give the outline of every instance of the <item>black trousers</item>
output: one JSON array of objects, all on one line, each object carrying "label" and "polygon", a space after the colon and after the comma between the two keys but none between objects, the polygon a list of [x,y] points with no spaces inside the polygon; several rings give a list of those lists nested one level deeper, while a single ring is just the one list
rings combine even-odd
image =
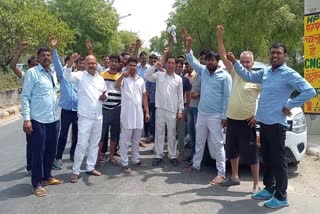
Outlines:
[{"label": "black trousers", "polygon": [[286,200],[287,196],[288,175],[287,168],[288,170],[285,151],[285,143],[287,127],[279,124],[268,125],[261,123],[260,128],[260,139],[262,151],[263,160],[264,164],[264,173],[263,182],[267,190],[272,193],[275,191],[274,197],[280,200]]},{"label": "black trousers", "polygon": [[78,118],[77,113],[76,111],[72,111],[63,109],[61,111],[61,128],[58,143],[57,150],[56,159],[62,159],[62,157],[67,141],[68,133],[70,125],[72,124],[72,142],[70,150],[70,156],[74,156],[74,154],[77,142],[78,132],[78,127],[77,122]]},{"label": "black trousers", "polygon": [[32,150],[31,135],[27,135],[26,133],[26,157],[27,163],[26,168],[28,171],[32,169]]},{"label": "black trousers", "polygon": [[32,124],[32,128],[33,130],[31,136],[30,136],[32,148],[32,172],[31,181],[34,188],[36,188],[41,185],[42,180],[48,180],[52,177],[51,172],[56,152],[57,142],[59,130],[59,121],[51,123],[41,123],[35,120],[31,120]]}]

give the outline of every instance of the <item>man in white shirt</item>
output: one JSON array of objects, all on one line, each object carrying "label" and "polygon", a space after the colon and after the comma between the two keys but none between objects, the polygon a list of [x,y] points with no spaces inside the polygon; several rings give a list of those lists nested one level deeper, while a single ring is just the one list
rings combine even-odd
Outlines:
[{"label": "man in white shirt", "polygon": [[[153,66],[149,68],[145,75],[146,80],[156,83],[156,93],[155,97],[156,115],[156,123],[155,144],[155,148],[156,154],[152,164],[153,166],[157,166],[161,163],[163,156],[163,152],[165,133],[165,127],[167,127],[168,156],[172,165],[176,166],[178,165],[177,158],[176,126],[176,116],[180,121],[182,118],[182,113],[184,109],[183,92],[183,87],[182,78],[175,73],[175,57],[167,57],[167,70],[163,69],[163,68],[160,62],[155,63]],[[160,72],[154,72],[157,68]]]},{"label": "man in white shirt", "polygon": [[82,72],[72,72],[72,66],[73,64],[79,56],[77,53],[73,53],[64,71],[63,75],[66,80],[76,83],[78,88],[78,96],[79,100],[78,105],[78,129],[80,130],[78,133],[78,141],[75,152],[73,168],[73,173],[70,181],[75,184],[79,177],[81,165],[87,148],[88,148],[87,167],[87,173],[95,176],[99,176],[102,174],[94,168],[97,159],[98,149],[98,145],[101,137],[102,125],[102,101],[107,100],[107,88],[103,78],[99,74],[97,71],[97,65],[96,58],[92,55],[88,55],[85,60],[85,64],[86,70]]},{"label": "man in white shirt", "polygon": [[143,166],[140,160],[139,148],[139,144],[142,132],[144,122],[143,120],[144,114],[143,116],[142,101],[144,108],[146,121],[149,121],[150,117],[149,112],[145,86],[143,78],[137,74],[137,67],[138,61],[134,58],[128,58],[128,71],[124,71],[120,77],[116,80],[115,87],[121,89],[121,105],[122,105],[120,117],[121,128],[120,141],[120,152],[122,168],[125,173],[131,173],[131,170],[128,166],[128,152],[130,140],[132,143],[132,162],[137,166]]}]

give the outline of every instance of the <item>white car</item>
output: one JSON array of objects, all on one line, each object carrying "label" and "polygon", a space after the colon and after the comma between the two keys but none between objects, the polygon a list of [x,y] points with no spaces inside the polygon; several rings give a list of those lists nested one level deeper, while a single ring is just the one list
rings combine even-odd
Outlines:
[{"label": "white car", "polygon": [[[304,114],[302,108],[298,107],[291,109],[292,115],[293,116],[287,117],[288,129],[286,133],[285,147],[287,162],[292,164],[293,165],[297,165],[303,158],[305,154],[307,146],[307,130],[306,119]],[[259,123],[257,126],[257,141],[258,147],[260,147],[259,134]],[[261,158],[261,150],[259,150],[259,155]]]}]

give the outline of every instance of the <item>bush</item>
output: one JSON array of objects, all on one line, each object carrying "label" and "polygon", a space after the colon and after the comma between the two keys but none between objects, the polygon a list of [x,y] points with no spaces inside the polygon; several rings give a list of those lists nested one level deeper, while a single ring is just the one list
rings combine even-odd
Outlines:
[{"label": "bush", "polygon": [[4,91],[10,89],[16,88],[20,88],[21,86],[21,82],[19,78],[15,76],[15,75],[11,70],[5,71],[0,70],[0,91]]}]

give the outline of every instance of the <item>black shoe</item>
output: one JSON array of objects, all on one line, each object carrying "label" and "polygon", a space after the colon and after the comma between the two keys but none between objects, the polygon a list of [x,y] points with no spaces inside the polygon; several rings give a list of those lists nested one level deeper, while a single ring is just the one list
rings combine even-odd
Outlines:
[{"label": "black shoe", "polygon": [[73,163],[74,160],[74,156],[72,155],[70,155],[70,159]]},{"label": "black shoe", "polygon": [[178,166],[178,160],[175,158],[171,159],[170,158],[170,163],[174,166]]},{"label": "black shoe", "polygon": [[158,166],[162,161],[162,159],[158,158],[154,158],[152,164],[152,166]]}]

